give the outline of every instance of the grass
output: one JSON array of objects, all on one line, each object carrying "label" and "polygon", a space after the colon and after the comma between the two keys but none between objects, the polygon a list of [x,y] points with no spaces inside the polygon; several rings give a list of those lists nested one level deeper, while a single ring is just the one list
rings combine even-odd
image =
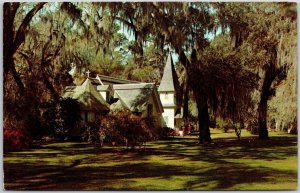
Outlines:
[{"label": "grass", "polygon": [[223,133],[218,130],[212,129],[213,144],[205,145],[198,145],[196,137],[180,137],[168,140],[157,141],[149,143],[144,151],[130,152],[111,147],[105,147],[101,149],[96,146],[85,143],[70,142],[47,144],[20,152],[9,153],[4,155],[4,182],[6,190],[293,190],[297,189],[297,136],[279,133],[270,133],[271,140],[259,140],[243,130],[241,141],[237,141],[234,132]]}]

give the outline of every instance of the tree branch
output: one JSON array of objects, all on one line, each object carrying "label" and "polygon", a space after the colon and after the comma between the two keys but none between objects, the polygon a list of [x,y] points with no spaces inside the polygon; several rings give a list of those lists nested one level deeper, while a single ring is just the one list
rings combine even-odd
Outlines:
[{"label": "tree branch", "polygon": [[38,3],[26,16],[18,29],[14,39],[13,46],[13,53],[15,53],[15,52],[23,42],[25,39],[26,32],[26,28],[27,28],[34,15],[41,9],[42,9],[45,4],[47,4],[44,2],[40,2],[42,3]]}]

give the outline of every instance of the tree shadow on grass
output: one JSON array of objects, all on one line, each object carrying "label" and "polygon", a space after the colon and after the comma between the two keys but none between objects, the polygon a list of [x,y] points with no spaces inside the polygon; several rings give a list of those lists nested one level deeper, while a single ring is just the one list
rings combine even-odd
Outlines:
[{"label": "tree shadow on grass", "polygon": [[[244,166],[228,164],[217,168],[206,171],[195,171],[193,167],[169,166],[160,164],[139,163],[135,164],[122,164],[111,167],[88,167],[80,168],[73,166],[69,167],[53,166],[46,166],[26,165],[22,167],[13,164],[9,166],[14,169],[10,172],[15,174],[13,178],[7,175],[6,176],[5,184],[15,183],[12,187],[4,186],[9,190],[82,190],[86,189],[99,190],[158,190],[166,188],[157,187],[153,184],[146,186],[134,186],[136,179],[143,178],[150,178],[167,179],[172,180],[172,177],[177,176],[185,176],[196,177],[196,180],[192,180],[185,183],[183,187],[176,190],[206,189],[212,182],[216,182],[213,188],[215,190],[222,190],[227,189],[241,183],[260,183],[269,182],[275,179],[277,173],[269,169],[263,169],[259,168],[255,169]],[[122,186],[118,188],[114,187],[114,183],[124,181]],[[125,183],[130,183],[134,185],[127,184],[128,188]],[[174,188],[169,187],[171,191]]]},{"label": "tree shadow on grass", "polygon": [[[79,168],[74,165],[70,167],[54,166],[40,166],[27,164],[21,168],[16,163],[9,166],[12,170],[7,172],[15,175],[11,176],[6,172],[6,177],[5,184],[16,183],[12,186],[4,186],[9,190],[82,190],[86,189],[99,190],[156,190],[161,190],[153,184],[146,187],[139,186],[135,186],[134,183],[138,178],[150,178],[167,179],[172,180],[172,177],[177,176],[187,176],[196,177],[197,180],[188,181],[182,188],[178,188],[178,190],[203,189],[213,181],[218,181],[214,189],[217,190],[227,189],[234,185],[241,183],[261,183],[270,181],[269,177],[276,178],[275,173],[273,171],[266,169],[253,169],[243,166],[226,165],[218,168],[205,171],[195,171],[193,167],[170,166],[161,164],[141,163],[135,164],[121,164],[110,167],[106,166],[102,167],[87,167]],[[125,183],[121,187],[117,188],[113,186],[115,182],[120,182],[120,181]],[[127,184],[128,188],[125,184],[131,182],[132,185]],[[171,191],[174,188],[169,187]],[[242,171],[244,175],[240,175]]]},{"label": "tree shadow on grass", "polygon": [[[256,138],[252,137],[245,137],[238,141],[237,142],[236,138],[215,139],[213,144],[199,145],[196,140],[192,139],[188,141],[181,142],[180,140],[168,141],[164,141],[165,148],[161,148],[156,150],[156,152],[162,151],[166,153],[168,152],[172,152],[179,156],[184,156],[191,157],[191,159],[197,160],[201,159],[207,161],[205,158],[212,160],[216,160],[224,158],[230,158],[241,159],[245,158],[252,159],[263,159],[267,160],[284,159],[288,156],[297,156],[297,137],[273,137],[269,140],[260,140]],[[193,154],[187,153],[186,154],[187,150],[195,150]]]},{"label": "tree shadow on grass", "polygon": [[[288,178],[297,178],[297,172],[293,171],[278,171],[264,166],[254,167],[249,165],[230,162],[228,159],[239,160],[247,159],[252,160],[258,159],[263,160],[281,160],[289,156],[297,156],[297,138],[291,138],[279,137],[266,141],[261,141],[251,138],[244,138],[239,143],[233,139],[219,140],[215,140],[214,144],[203,146],[198,145],[195,139],[177,139],[165,141],[159,141],[148,145],[145,151],[135,152],[129,152],[117,151],[112,148],[105,148],[100,150],[94,146],[81,144],[80,143],[63,146],[46,146],[45,149],[41,148],[40,153],[30,154],[30,152],[17,153],[24,160],[17,162],[4,162],[5,188],[9,190],[169,190],[219,190],[236,189],[235,186],[241,184],[262,183],[275,181],[278,175]],[[62,153],[54,154],[50,154],[55,151],[62,152],[66,156],[72,156],[76,154],[93,154],[93,157],[77,158],[66,164],[62,164],[58,163],[48,164],[42,161],[47,156],[58,156]],[[179,182],[183,184],[179,186],[168,186],[164,187],[160,182],[168,181],[178,183],[173,177],[187,177],[186,181]],[[168,163],[171,159],[178,160],[185,160],[191,164],[173,165]],[[150,183],[141,185],[138,180],[156,179],[156,183]],[[153,162],[148,159],[152,156],[164,157],[161,162]],[[25,159],[35,157],[37,159],[33,164]],[[201,167],[192,166],[193,163],[202,164]],[[104,163],[104,165],[90,165],[98,162]],[[159,144],[159,149],[155,146]],[[17,154],[8,155],[9,157]],[[214,165],[205,165],[205,163]]]},{"label": "tree shadow on grass", "polygon": [[[202,173],[199,173],[202,177],[197,180],[188,181],[185,185],[185,189],[205,189],[205,187],[210,185],[213,182],[215,182],[213,190],[248,190],[246,189],[241,189],[236,186],[243,184],[255,184],[272,183],[276,182],[276,178],[278,177],[279,172],[272,170],[268,168],[254,168],[245,166],[240,164],[236,164],[228,163],[224,162],[223,165],[215,169],[212,169]],[[280,172],[280,176],[281,175],[288,177],[293,176],[296,180],[298,174],[291,172]],[[256,189],[259,190],[261,189]]]}]

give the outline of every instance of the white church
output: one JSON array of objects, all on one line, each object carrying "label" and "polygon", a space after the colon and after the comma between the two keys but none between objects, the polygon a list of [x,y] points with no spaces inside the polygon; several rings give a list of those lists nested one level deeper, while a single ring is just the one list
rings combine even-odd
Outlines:
[{"label": "white church", "polygon": [[[83,122],[94,122],[97,116],[106,114],[110,111],[116,111],[124,109],[130,110],[133,114],[143,117],[152,116],[159,120],[160,127],[167,127],[179,130],[182,119],[181,110],[181,105],[179,102],[179,82],[172,59],[171,54],[169,54],[167,60],[161,82],[159,86],[153,83],[145,83],[134,81],[121,79],[113,77],[98,75],[93,78],[88,75],[85,81],[79,86],[66,86],[63,97],[76,99],[79,102],[81,110],[81,115]],[[74,132],[79,134],[79,130]]]},{"label": "white church", "polygon": [[160,100],[162,104],[164,112],[162,114],[164,122],[164,126],[172,128],[179,128],[182,120],[182,107],[181,109],[179,90],[180,90],[179,85],[178,77],[176,73],[171,54],[169,54],[168,57],[166,64],[164,68],[164,71],[158,90],[160,96]]}]

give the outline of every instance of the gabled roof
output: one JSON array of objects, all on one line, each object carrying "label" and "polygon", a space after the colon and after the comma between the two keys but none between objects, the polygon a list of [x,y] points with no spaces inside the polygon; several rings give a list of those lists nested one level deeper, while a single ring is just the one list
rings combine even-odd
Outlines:
[{"label": "gabled roof", "polygon": [[[141,83],[137,81],[128,80],[114,77],[102,75],[97,74],[97,76],[93,78],[94,77],[88,77],[88,79],[90,79],[93,85],[105,85],[122,84],[127,84],[134,83],[132,84]],[[80,83],[83,84],[83,82]]]},{"label": "gabled roof", "polygon": [[172,58],[170,53],[169,53],[166,64],[164,70],[163,76],[158,89],[159,92],[174,92],[178,91],[179,87],[179,84],[178,77],[175,70]]},{"label": "gabled roof", "polygon": [[140,83],[136,84],[117,84],[113,85],[113,88],[119,90],[126,90],[141,89],[153,89],[155,84],[153,83]]},{"label": "gabled roof", "polygon": [[65,89],[65,93],[68,92],[73,92],[76,87],[77,86],[66,86]]},{"label": "gabled roof", "polygon": [[97,75],[97,77],[95,78],[99,79],[100,82],[105,85],[108,84],[123,84],[136,83],[140,83],[137,81],[127,80],[114,77],[107,76],[103,75]]},{"label": "gabled roof", "polygon": [[64,95],[63,97],[66,98],[72,98],[77,100],[80,104],[82,110],[86,110],[103,111],[109,111],[109,106],[105,100],[103,98],[96,90],[96,89],[92,84],[91,80],[88,77],[81,86],[76,86],[73,90],[73,91],[68,90]]},{"label": "gabled roof", "polygon": [[163,109],[156,90],[156,85],[152,83],[142,83],[138,84],[129,84],[113,85],[114,91],[115,89],[115,94],[119,99],[118,105],[114,105],[119,108],[121,103],[125,108],[133,112],[142,112],[146,110],[149,102],[150,97],[154,95],[157,104],[160,111],[163,112]]},{"label": "gabled roof", "polygon": [[66,86],[64,92],[63,96],[61,97],[66,98],[72,98],[73,94],[74,94],[74,90],[78,87],[80,86]]}]

